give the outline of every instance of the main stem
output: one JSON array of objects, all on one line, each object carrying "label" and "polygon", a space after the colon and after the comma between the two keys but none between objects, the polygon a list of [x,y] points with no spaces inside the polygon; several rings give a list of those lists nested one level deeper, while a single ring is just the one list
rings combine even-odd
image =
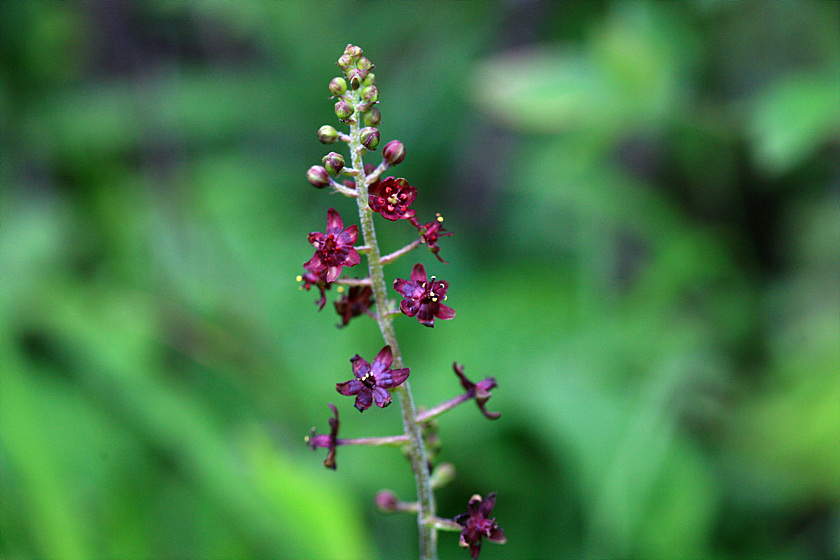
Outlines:
[{"label": "main stem", "polygon": [[[389,311],[382,259],[376,236],[373,220],[373,213],[368,206],[368,190],[362,157],[364,150],[360,140],[360,128],[358,120],[350,125],[350,147],[353,169],[358,172],[356,179],[357,200],[364,244],[371,249],[367,254],[371,284],[376,306],[376,318],[385,343],[391,347],[394,360],[394,368],[403,368],[403,362]],[[435,506],[425,446],[408,380],[393,390],[398,394],[401,407],[404,433],[408,438],[408,452],[416,484],[420,559],[425,560],[435,560],[437,556],[437,530],[425,522],[435,516]],[[362,116],[357,114],[356,120]]]}]

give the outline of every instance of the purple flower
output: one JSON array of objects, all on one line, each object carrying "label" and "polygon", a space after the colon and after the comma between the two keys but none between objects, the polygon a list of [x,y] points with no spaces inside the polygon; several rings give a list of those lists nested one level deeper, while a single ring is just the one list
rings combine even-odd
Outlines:
[{"label": "purple flower", "polygon": [[420,232],[420,237],[422,241],[431,251],[440,262],[447,263],[438,254],[440,249],[437,244],[440,237],[447,236],[451,236],[452,232],[448,232],[442,227],[443,217],[438,213],[435,220],[420,227],[419,223],[414,223]]},{"label": "purple flower", "polygon": [[334,302],[337,313],[342,317],[342,323],[340,326],[346,326],[353,317],[369,312],[370,307],[373,305],[372,290],[370,286],[353,286],[342,296],[340,300]]},{"label": "purple flower", "polygon": [[337,442],[337,437],[339,426],[339,421],[337,408],[332,403],[328,403],[333,413],[334,417],[329,419],[330,430],[330,434],[317,435],[314,427],[312,433],[305,438],[306,443],[314,450],[320,447],[328,448],[329,452],[324,462],[325,467],[336,470],[335,454]]},{"label": "purple flower", "polygon": [[353,267],[361,261],[360,256],[353,246],[358,237],[358,228],[355,224],[343,230],[343,222],[337,211],[330,207],[328,212],[326,233],[316,232],[309,233],[308,240],[316,249],[315,253],[311,259],[303,265],[305,269],[317,274],[324,270],[327,271],[325,279],[327,283],[336,281],[344,266]]},{"label": "purple flower", "polygon": [[500,418],[500,412],[487,412],[485,408],[485,403],[491,396],[490,390],[496,387],[497,383],[494,377],[488,377],[478,383],[474,383],[465,376],[463,372],[463,367],[455,362],[453,368],[463,387],[466,389],[468,396],[475,399],[482,413],[489,419],[493,420]]},{"label": "purple flower", "polygon": [[377,355],[372,366],[357,354],[351,360],[355,378],[343,383],[336,384],[336,390],[341,394],[347,396],[356,395],[355,407],[361,412],[370,407],[372,403],[383,409],[391,403],[391,396],[388,390],[401,384],[406,380],[411,368],[402,368],[394,370],[389,369],[393,361],[392,351],[390,345],[386,345]]},{"label": "purple flower", "polygon": [[477,560],[479,556],[482,538],[486,538],[492,542],[499,544],[504,544],[506,540],[503,530],[497,525],[494,518],[488,518],[495,504],[496,492],[487,495],[484,500],[477,494],[472,497],[468,504],[468,512],[455,517],[453,520],[464,527],[460,535],[459,545],[465,548],[469,547],[471,559]]},{"label": "purple flower", "polygon": [[393,285],[395,290],[405,297],[400,303],[400,310],[409,317],[417,316],[420,323],[433,328],[435,317],[442,320],[455,318],[456,311],[442,303],[446,298],[446,292],[449,285],[447,281],[439,281],[433,276],[428,281],[424,266],[418,262],[412,269],[410,280],[396,279]]},{"label": "purple flower", "polygon": [[412,218],[415,214],[415,210],[407,208],[416,200],[417,191],[403,178],[388,177],[380,182],[369,187],[369,205],[372,210],[379,213],[387,219],[393,221]]}]

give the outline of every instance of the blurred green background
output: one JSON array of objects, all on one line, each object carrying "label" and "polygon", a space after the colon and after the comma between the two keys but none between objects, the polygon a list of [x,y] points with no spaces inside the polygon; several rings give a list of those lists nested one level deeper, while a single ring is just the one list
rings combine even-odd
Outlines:
[{"label": "blurred green background", "polygon": [[[423,250],[388,267],[390,278],[407,276],[416,258],[450,284],[449,301],[459,316],[429,330],[404,317],[396,323],[418,405],[431,406],[459,392],[450,364],[457,359],[475,381],[492,374],[500,383],[487,407],[503,415],[490,423],[469,403],[440,419],[441,459],[456,464],[459,478],[437,494],[442,517],[462,513],[471,494],[499,491],[495,513],[509,544],[485,544],[481,558],[840,558],[840,225],[840,28],[837,2],[466,2],[448,3],[164,2],[5,2],[0,7],[2,150],[2,236],[0,461],[2,558],[415,558],[414,519],[375,512],[372,496],[383,487],[412,500],[413,484],[406,461],[395,450],[341,447],[334,473],[302,441],[313,425],[326,432],[329,401],[339,404],[344,438],[400,432],[397,406],[360,415],[333,388],[350,376],[349,358],[357,352],[370,360],[383,345],[373,322],[358,319],[340,331],[330,302],[321,314],[294,280],[311,253],[305,234],[324,228],[326,208],[334,205],[351,224],[354,202],[310,188],[303,174],[328,151],[314,134],[321,124],[336,124],[326,87],[346,43],[359,44],[376,65],[384,141],[400,138],[409,156],[396,171],[417,187],[421,222],[442,211],[453,237],[441,241],[444,266]],[[379,221],[380,241],[388,252],[411,240],[412,227]],[[441,558],[466,558],[454,534],[442,533]]]}]

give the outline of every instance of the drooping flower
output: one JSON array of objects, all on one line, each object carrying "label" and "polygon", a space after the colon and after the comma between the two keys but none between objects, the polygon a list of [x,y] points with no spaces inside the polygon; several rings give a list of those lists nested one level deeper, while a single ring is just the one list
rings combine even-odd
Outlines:
[{"label": "drooping flower", "polygon": [[488,412],[485,408],[485,403],[491,396],[490,390],[496,387],[497,383],[495,377],[488,377],[476,384],[467,378],[463,372],[463,366],[455,362],[453,368],[462,385],[466,389],[468,396],[475,399],[477,404],[483,414],[489,419],[494,420],[500,418],[501,412]]},{"label": "drooping flower", "polygon": [[355,407],[361,412],[375,404],[381,408],[388,406],[391,402],[391,395],[387,389],[393,388],[403,383],[409,375],[410,368],[402,368],[391,370],[390,367],[393,362],[393,355],[390,345],[386,345],[376,356],[372,366],[357,354],[351,360],[355,378],[345,382],[336,384],[336,390],[341,394],[347,396],[356,395]]},{"label": "drooping flower", "polygon": [[320,298],[314,302],[319,305],[319,311],[322,310],[326,302],[325,290],[329,290],[332,284],[326,281],[326,268],[319,273],[309,272],[297,276],[296,281],[304,283],[299,287],[308,291],[310,290],[312,286],[316,286],[320,292]]},{"label": "drooping flower", "polygon": [[464,527],[460,535],[459,546],[469,548],[471,559],[477,560],[479,556],[482,538],[486,538],[490,541],[499,544],[503,544],[507,541],[503,531],[497,524],[494,518],[489,517],[495,504],[496,492],[487,495],[484,501],[478,493],[472,497],[468,504],[468,512],[455,517],[453,520]]},{"label": "drooping flower", "polygon": [[429,327],[433,327],[435,317],[442,320],[451,319],[457,314],[454,309],[442,303],[446,298],[446,294],[449,285],[447,281],[439,281],[433,276],[428,281],[424,266],[418,262],[412,269],[410,280],[396,279],[393,285],[395,290],[405,297],[400,303],[400,310],[409,317],[417,316],[419,322]]},{"label": "drooping flower", "polygon": [[400,219],[409,219],[415,215],[415,210],[407,208],[416,200],[417,192],[404,178],[389,177],[369,187],[369,205],[372,210],[379,213],[385,218],[392,221]]},{"label": "drooping flower", "polygon": [[437,243],[440,237],[451,236],[453,232],[446,232],[442,225],[443,221],[443,217],[438,213],[435,220],[424,225],[415,224],[419,231],[421,240],[431,251],[440,262],[447,263],[438,254],[440,250]]},{"label": "drooping flower", "polygon": [[338,212],[331,207],[328,212],[326,233],[313,232],[308,235],[309,242],[317,249],[311,259],[302,266],[311,272],[316,273],[326,270],[326,282],[333,282],[339,277],[343,266],[352,267],[359,263],[361,259],[357,251],[353,246],[358,237],[358,228],[355,224],[343,230],[343,222]]},{"label": "drooping flower", "polygon": [[314,450],[320,447],[328,448],[328,455],[324,462],[325,467],[335,470],[336,468],[335,456],[337,441],[337,437],[339,426],[339,421],[337,408],[332,403],[328,403],[333,413],[333,417],[328,420],[330,428],[330,434],[317,435],[314,427],[311,434],[305,438],[306,443]]},{"label": "drooping flower", "polygon": [[374,303],[372,297],[373,292],[370,286],[353,286],[338,300],[334,302],[337,313],[341,316],[342,322],[341,326],[345,326],[350,322],[351,318],[368,312],[370,308]]}]

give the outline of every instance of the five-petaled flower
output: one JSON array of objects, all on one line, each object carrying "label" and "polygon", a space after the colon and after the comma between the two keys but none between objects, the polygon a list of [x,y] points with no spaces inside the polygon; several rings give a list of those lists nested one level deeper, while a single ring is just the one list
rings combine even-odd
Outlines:
[{"label": "five-petaled flower", "polygon": [[472,497],[468,504],[468,512],[455,517],[454,521],[464,527],[460,535],[459,545],[465,548],[469,547],[470,555],[473,560],[477,560],[479,556],[482,538],[486,538],[490,541],[499,544],[503,544],[507,541],[503,531],[496,523],[495,519],[489,517],[495,504],[496,492],[487,495],[484,500],[477,494]]},{"label": "five-petaled flower", "polygon": [[341,316],[342,322],[340,326],[346,326],[352,317],[367,313],[374,302],[372,297],[373,293],[370,286],[353,286],[338,300],[334,302],[337,313]]},{"label": "five-petaled flower", "polygon": [[378,183],[375,183],[369,187],[369,205],[372,210],[379,213],[385,218],[392,221],[412,218],[415,214],[415,210],[407,208],[416,200],[417,192],[404,178],[389,177]]},{"label": "five-petaled flower", "polygon": [[334,282],[340,274],[343,266],[351,267],[360,263],[361,259],[359,254],[353,246],[358,237],[358,228],[355,224],[343,230],[343,221],[336,210],[330,208],[328,212],[326,233],[313,232],[308,235],[309,242],[317,249],[311,259],[302,266],[314,274],[326,270],[325,282]]},{"label": "five-petaled flower", "polygon": [[332,403],[328,403],[334,417],[329,419],[330,430],[330,434],[317,435],[314,427],[311,434],[305,438],[306,443],[314,450],[320,447],[328,448],[328,455],[324,462],[325,467],[335,470],[336,468],[335,456],[337,441],[337,437],[339,426],[338,410]]},{"label": "five-petaled flower", "polygon": [[356,395],[354,406],[361,412],[375,404],[381,408],[388,406],[391,402],[391,395],[387,389],[393,388],[403,383],[409,375],[410,368],[389,369],[394,359],[390,345],[386,345],[376,356],[372,365],[357,354],[351,359],[353,371],[355,378],[345,382],[336,384],[336,390],[341,394],[347,396]]},{"label": "five-petaled flower", "polygon": [[488,377],[476,384],[467,378],[464,374],[462,365],[454,361],[453,368],[461,383],[470,398],[474,397],[482,413],[489,419],[494,420],[500,418],[501,412],[488,412],[485,408],[485,403],[491,396],[490,390],[496,387],[497,383],[495,377]]},{"label": "five-petaled flower", "polygon": [[418,262],[412,269],[410,280],[398,279],[394,280],[393,288],[405,297],[400,303],[400,309],[406,315],[412,318],[416,315],[420,323],[429,327],[433,327],[435,317],[442,320],[454,318],[456,313],[454,309],[442,303],[446,298],[446,292],[449,285],[447,281],[439,281],[433,276],[428,281],[424,266]]}]

